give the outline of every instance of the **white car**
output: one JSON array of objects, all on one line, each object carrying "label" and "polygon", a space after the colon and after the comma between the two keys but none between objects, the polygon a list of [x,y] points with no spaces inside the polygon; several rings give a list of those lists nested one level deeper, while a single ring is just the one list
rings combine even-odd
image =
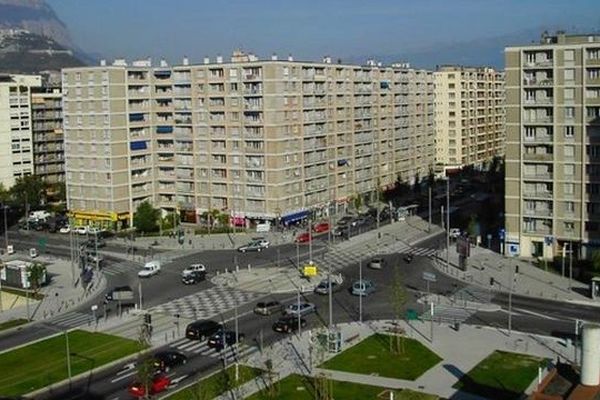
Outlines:
[{"label": "white car", "polygon": [[64,226],[59,229],[59,233],[66,234],[70,233],[71,230],[69,226]]},{"label": "white car", "polygon": [[74,232],[80,235],[85,235],[89,232],[88,231],[87,227],[83,226],[78,226],[74,228]]},{"label": "white car", "polygon": [[196,273],[205,273],[206,269],[205,265],[201,264],[192,264],[186,268],[182,271],[182,276],[189,275]]},{"label": "white car", "polygon": [[150,277],[159,273],[161,268],[161,265],[159,261],[151,261],[146,263],[142,269],[138,273],[138,277],[143,278],[145,278]]}]

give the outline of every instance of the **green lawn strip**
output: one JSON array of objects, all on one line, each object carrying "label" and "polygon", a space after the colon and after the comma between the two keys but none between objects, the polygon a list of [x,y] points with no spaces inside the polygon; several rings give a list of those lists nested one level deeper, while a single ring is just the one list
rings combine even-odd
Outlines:
[{"label": "green lawn strip", "polygon": [[9,320],[2,323],[0,323],[0,331],[5,330],[22,325],[28,323],[28,319],[11,319],[13,320]]},{"label": "green lawn strip", "polygon": [[521,395],[536,377],[538,372],[538,367],[545,359],[524,354],[499,351],[495,351],[479,363],[458,381],[453,387],[462,390],[485,397],[493,399],[513,399],[520,398]]},{"label": "green lawn strip", "polygon": [[165,399],[174,400],[205,399],[212,399],[220,395],[229,389],[237,387],[261,375],[264,371],[243,365],[239,365],[239,378],[237,382],[235,380],[235,367],[231,366],[225,371],[220,371],[208,377],[197,382],[191,386],[168,397]]},{"label": "green lawn strip", "polygon": [[[276,384],[277,389],[275,397],[269,397],[266,392],[259,392],[247,398],[246,400],[271,400],[272,398],[280,400],[313,400],[315,398],[315,382],[314,378],[294,374],[287,377]],[[380,394],[386,389],[379,387],[339,381],[332,381],[331,387],[332,397],[337,400],[372,399],[377,399]],[[438,396],[407,390],[396,390],[393,397],[397,400],[437,400]]]},{"label": "green lawn strip", "polygon": [[33,291],[29,291],[21,289],[5,287],[1,287],[3,292],[23,297],[29,297],[30,299],[37,300],[42,300],[45,296],[41,293],[34,293]]},{"label": "green lawn strip", "polygon": [[403,338],[404,350],[400,355],[393,354],[390,350],[390,339],[395,340],[392,336],[384,334],[374,334],[322,364],[320,368],[336,370],[367,375],[374,374],[385,377],[408,380],[415,380],[424,373],[442,360],[440,357],[416,340],[408,338]]},{"label": "green lawn strip", "polygon": [[[0,396],[15,396],[22,395],[68,378],[67,369],[65,338],[64,334],[32,344],[15,350],[0,354],[0,372]],[[101,333],[94,333],[78,330],[69,332],[69,340],[71,367],[71,372],[73,376],[134,353],[140,350],[139,342]]]}]

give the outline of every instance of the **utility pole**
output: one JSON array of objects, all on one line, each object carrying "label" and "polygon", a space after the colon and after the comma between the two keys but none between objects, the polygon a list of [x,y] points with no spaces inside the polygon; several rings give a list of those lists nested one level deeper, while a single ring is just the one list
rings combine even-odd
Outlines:
[{"label": "utility pole", "polygon": [[428,232],[432,231],[431,230],[432,220],[432,189],[430,185],[429,190],[429,201],[428,206],[429,204],[428,221]]},{"label": "utility pole", "polygon": [[299,247],[299,243],[300,242],[296,241],[296,253],[297,267],[299,270],[300,266],[300,260]]},{"label": "utility pole", "polygon": [[[363,281],[362,276],[362,259],[363,258],[359,259],[359,280],[361,287],[364,291],[366,294],[366,286]],[[363,320],[362,309],[362,299],[363,295],[361,292],[359,295],[359,321],[361,324]]]},{"label": "utility pole", "polygon": [[143,299],[142,290],[142,283],[141,278],[138,282],[138,288],[140,311],[144,310],[143,309],[142,304]]},{"label": "utility pole", "polygon": [[434,304],[432,300],[430,298],[430,312],[431,316],[430,321],[430,331],[431,343],[433,343],[434,339]]},{"label": "utility pole", "polygon": [[566,249],[566,243],[563,243],[562,248],[562,260],[561,277],[563,277],[564,279],[565,273],[565,267]]},{"label": "utility pole", "polygon": [[312,257],[312,221],[310,217],[308,219],[308,229],[309,249],[309,263],[313,264],[312,263],[313,258]]},{"label": "utility pole", "polygon": [[234,346],[235,352],[235,381],[237,382],[239,379],[239,362],[238,357],[239,351],[238,353],[239,347],[239,333],[238,316],[237,303],[236,301],[234,310],[235,316],[234,314],[235,320],[235,348]]},{"label": "utility pole", "polygon": [[514,275],[515,271],[514,269],[511,269],[510,281],[509,294],[508,315],[508,332],[510,337],[512,330],[512,297],[513,287],[515,279]]},{"label": "utility pole", "polygon": [[95,261],[96,271],[100,270],[99,269],[99,264],[98,245],[98,228],[94,228],[95,238]]},{"label": "utility pole", "polygon": [[297,295],[297,311],[298,321],[297,319],[298,325],[298,334],[300,337],[301,333],[301,324],[300,305],[300,288],[298,288]]},{"label": "utility pole", "polygon": [[573,242],[569,241],[569,290],[573,289],[572,288],[572,262],[573,254],[572,243]]},{"label": "utility pole", "polygon": [[441,217],[441,226],[444,231],[445,229],[444,207],[442,204],[440,213]]},{"label": "utility pole", "polygon": [[[329,320],[329,327],[330,333],[331,333],[333,326],[333,317],[332,313],[333,309],[332,304],[332,292],[331,271],[331,263],[328,263],[328,294]],[[340,282],[338,282],[339,286]]]},{"label": "utility pole", "polygon": [[449,184],[450,178],[451,177],[447,176],[446,185],[446,242],[447,246],[446,257],[446,265],[447,271],[449,270],[450,262],[449,247],[450,249],[450,193],[449,189],[450,185]]}]

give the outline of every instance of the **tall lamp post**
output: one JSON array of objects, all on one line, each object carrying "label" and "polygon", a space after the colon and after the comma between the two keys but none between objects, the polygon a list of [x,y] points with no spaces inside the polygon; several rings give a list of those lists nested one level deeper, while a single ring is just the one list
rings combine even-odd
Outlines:
[{"label": "tall lamp post", "polygon": [[450,188],[449,181],[451,177],[447,176],[446,183],[446,242],[447,246],[446,253],[446,270],[449,271],[450,261],[449,249],[450,247],[450,195],[449,186]]}]

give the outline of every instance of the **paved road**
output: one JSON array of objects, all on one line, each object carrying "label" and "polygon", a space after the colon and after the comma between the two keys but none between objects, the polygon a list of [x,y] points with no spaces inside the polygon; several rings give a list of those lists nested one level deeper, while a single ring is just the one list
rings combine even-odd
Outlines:
[{"label": "paved road", "polygon": [[[596,321],[600,320],[594,307],[578,306],[556,302],[513,296],[513,329],[542,334],[553,335],[570,331],[574,324],[572,318],[584,318]],[[83,382],[77,383],[69,396],[64,392],[58,392],[46,398],[62,399],[127,398],[126,388],[134,378],[135,370],[118,374],[123,364]],[[220,367],[222,362],[218,354],[208,351],[205,346],[182,339],[175,342],[172,346],[186,353],[190,359],[187,365],[172,371],[172,378],[182,378],[182,383],[188,382],[195,378]],[[363,276],[374,281],[378,289],[374,294],[363,300],[363,319],[386,319],[393,318],[389,305],[393,267],[380,271],[364,268]],[[240,331],[245,333],[247,339],[242,353],[258,351],[258,343],[262,341],[264,346],[286,337],[272,331],[271,326],[276,317],[257,317],[249,313],[253,304],[248,304],[238,309]],[[388,260],[401,272],[402,278],[408,288],[408,299],[406,307],[419,310],[422,306],[416,301],[427,289],[422,277],[422,271],[435,272],[428,258],[417,257],[408,265],[398,256],[388,256]],[[341,322],[357,320],[359,316],[358,298],[350,295],[348,289],[351,283],[358,275],[358,265],[354,264],[344,269],[343,273],[346,278],[343,290],[335,294],[333,300],[334,322]],[[466,323],[486,324],[505,329],[507,320],[507,313],[505,309],[498,312],[476,312],[467,316]],[[329,318],[328,311],[328,297],[309,294],[302,298],[317,304],[318,314],[308,317],[309,327],[326,325]],[[443,294],[451,294],[472,289],[457,281],[437,274],[437,282],[429,288],[433,292]],[[506,307],[506,295],[491,293],[492,302]],[[289,302],[295,302],[295,296],[268,296]],[[232,311],[221,315],[221,320],[227,320],[232,317]],[[233,329],[233,323],[229,321],[228,326]],[[460,317],[460,311],[456,310],[456,316]],[[443,323],[451,322],[445,319]]]}]

